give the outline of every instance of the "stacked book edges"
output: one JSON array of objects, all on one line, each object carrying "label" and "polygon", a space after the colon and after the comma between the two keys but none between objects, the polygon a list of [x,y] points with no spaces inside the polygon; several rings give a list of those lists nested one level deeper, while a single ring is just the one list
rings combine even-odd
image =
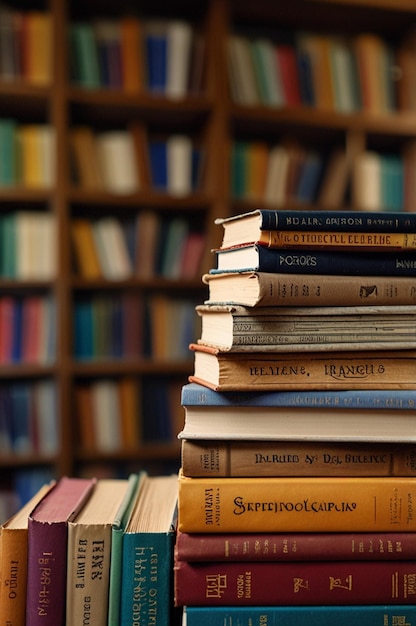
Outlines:
[{"label": "stacked book edges", "polygon": [[201,320],[201,336],[190,345],[194,358],[194,370],[181,392],[186,422],[179,435],[182,447],[178,502],[178,525],[174,555],[174,602],[183,609],[183,623],[192,626],[267,624],[279,625],[364,623],[370,625],[415,624],[416,448],[415,444],[416,362],[414,317],[416,298],[416,214],[339,211],[284,211],[259,209],[215,221],[224,232],[221,247],[213,251],[217,263],[203,278],[209,294],[195,309]]}]

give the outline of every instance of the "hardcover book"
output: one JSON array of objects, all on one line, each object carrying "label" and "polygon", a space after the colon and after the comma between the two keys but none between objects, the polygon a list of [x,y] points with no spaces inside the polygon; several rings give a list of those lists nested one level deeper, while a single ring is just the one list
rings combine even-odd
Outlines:
[{"label": "hardcover book", "polygon": [[179,481],[178,530],[187,533],[268,532],[413,532],[416,527],[416,518],[414,514],[414,504],[416,493],[416,484],[413,477],[295,477],[188,478],[180,470]]}]

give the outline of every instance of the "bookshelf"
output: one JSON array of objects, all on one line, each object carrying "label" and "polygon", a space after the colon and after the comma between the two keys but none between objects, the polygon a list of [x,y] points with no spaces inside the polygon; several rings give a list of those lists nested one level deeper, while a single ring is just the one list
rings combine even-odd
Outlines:
[{"label": "bookshelf", "polygon": [[[38,401],[29,401],[34,389],[55,389],[46,401],[54,417],[55,441],[46,451],[36,443],[18,451],[5,441],[0,466],[10,478],[0,488],[7,488],[26,471],[41,470],[60,476],[131,470],[143,466],[159,471],[179,464],[179,449],[175,436],[182,419],[178,393],[192,368],[192,359],[183,349],[192,334],[193,306],[205,296],[199,276],[212,265],[209,250],[219,243],[214,217],[245,211],[255,206],[318,206],[319,194],[301,199],[295,193],[280,200],[258,191],[235,193],[232,162],[239,145],[245,159],[248,146],[258,145],[260,170],[275,147],[322,156],[322,173],[328,168],[329,158],[338,149],[351,164],[367,153],[397,158],[411,189],[416,138],[416,106],[407,87],[412,84],[403,61],[413,54],[411,35],[416,16],[413,0],[294,0],[290,3],[267,0],[217,0],[168,2],[135,2],[46,0],[33,4],[20,0],[10,9],[14,21],[1,13],[2,24],[16,29],[20,21],[46,15],[50,50],[39,62],[42,71],[28,76],[26,69],[9,70],[3,58],[0,64],[0,121],[11,119],[16,126],[47,130],[34,133],[46,171],[41,178],[6,181],[0,167],[1,236],[5,238],[4,217],[21,213],[46,217],[56,230],[56,237],[43,233],[44,251],[56,243],[55,258],[48,253],[46,273],[10,274],[0,262],[0,319],[3,301],[10,296],[15,303],[28,300],[53,303],[53,353],[29,359],[7,357],[1,362],[0,400],[6,408],[11,399],[1,390],[19,384],[35,414]],[[299,33],[312,33],[328,44],[335,36],[353,42],[363,33],[373,33],[395,53],[391,87],[399,102],[381,111],[361,106],[346,112],[333,103],[257,101],[247,104],[238,100],[230,83],[228,45],[230,34],[299,46]],[[127,15],[142,34],[178,23],[192,27],[191,79],[184,88],[177,75],[172,91],[145,83],[149,68],[128,85],[114,68],[121,60],[102,45],[96,60],[95,75],[82,70],[76,36],[89,46],[96,36],[118,38]],[[175,232],[180,242],[191,234],[195,261],[179,263],[176,257],[158,257],[145,269],[132,242],[148,216],[158,232]],[[94,271],[84,265],[76,248],[74,229],[81,225],[94,245],[80,247],[99,258]],[[108,441],[91,439],[98,417],[114,427],[114,412],[125,426]],[[352,190],[350,168],[344,194],[338,194],[337,205],[362,209]],[[97,241],[105,226],[110,229],[111,260]],[[164,351],[170,337],[179,335],[180,321],[185,319],[182,344]],[[169,182],[168,151],[172,165],[185,158],[190,169],[180,168]],[[121,155],[130,150],[134,158],[134,168],[117,168]],[[151,156],[158,159],[164,150],[165,162],[155,168]],[[407,197],[407,208],[414,208],[412,189]],[[110,154],[110,170],[106,169],[103,153]],[[176,31],[186,43],[187,30]],[[0,126],[0,150],[5,145]],[[177,320],[170,330],[165,320]],[[117,169],[115,184],[108,183]],[[49,318],[40,312],[45,327]]]}]

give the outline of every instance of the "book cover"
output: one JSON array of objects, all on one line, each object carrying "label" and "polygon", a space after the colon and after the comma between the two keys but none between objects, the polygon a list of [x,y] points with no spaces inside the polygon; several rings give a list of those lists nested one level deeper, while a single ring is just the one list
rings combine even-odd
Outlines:
[{"label": "book cover", "polygon": [[54,626],[65,622],[66,600],[67,554],[68,524],[87,501],[96,483],[95,479],[87,479],[63,477],[33,510],[30,514],[28,520],[28,561],[27,604],[26,621],[34,626],[40,624]]},{"label": "book cover", "polygon": [[202,280],[208,287],[208,298],[204,304],[239,304],[245,306],[303,306],[307,305],[320,306],[393,305],[413,305],[416,301],[416,293],[413,276],[351,276],[273,273],[261,272],[225,272],[220,274],[204,274]]},{"label": "book cover", "polygon": [[308,360],[299,352],[288,352],[270,353],[258,351],[249,353],[225,351],[209,346],[194,343],[189,345],[194,354],[194,372],[189,378],[189,382],[197,382],[219,391],[240,391],[259,390],[268,391],[304,389],[416,389],[416,352],[411,350],[361,351],[350,350],[329,352],[322,351],[308,352]]},{"label": "book cover", "polygon": [[[414,462],[416,458],[416,447],[410,444],[396,445],[378,442],[359,443],[355,442],[293,441],[282,441],[278,439],[269,442],[256,440],[225,441],[181,439],[181,465],[184,475],[189,477],[288,476],[416,476],[416,468]],[[342,408],[339,415],[342,420]]]},{"label": "book cover", "polygon": [[[330,350],[409,349],[416,346],[416,314],[413,306],[401,307],[268,307],[246,307],[227,305],[196,305],[196,311],[201,320],[201,335],[196,343],[217,347],[220,351],[245,352],[255,351],[270,352],[311,351]],[[415,336],[415,343],[410,339]]]},{"label": "book cover", "polygon": [[177,475],[147,477],[143,478],[143,485],[136,499],[123,536],[120,617],[119,626],[130,626],[132,620],[138,623],[156,623],[161,626],[169,626],[172,600],[173,553],[176,522],[177,490]]},{"label": "book cover", "polygon": [[263,533],[259,532],[247,533],[186,533],[178,531],[175,544],[175,557],[176,561],[197,562],[261,562],[270,561],[274,562],[299,561],[411,561],[415,559],[416,549],[413,532],[395,532],[377,533],[373,532],[353,533],[344,532],[328,533],[323,532],[315,533],[302,532],[298,533]]},{"label": "book cover", "polygon": [[97,482],[87,503],[74,519],[68,523],[68,557],[66,595],[67,600],[66,611],[66,626],[77,625],[85,619],[86,603],[88,603],[88,612],[95,626],[107,626],[108,612],[108,601],[111,549],[111,538],[112,526],[116,514],[127,491],[128,481],[120,479],[102,479]]},{"label": "book cover", "polygon": [[324,561],[310,562],[228,562],[190,563],[183,561],[176,561],[174,566],[175,606],[194,605],[216,606],[221,605],[295,605],[390,604],[415,604],[415,592],[413,583],[416,573],[415,561],[406,561],[328,562]]},{"label": "book cover", "polygon": [[178,529],[183,532],[194,533],[251,532],[369,532],[414,531],[416,524],[414,509],[416,485],[413,477],[291,477],[189,478],[180,471],[179,482]]},{"label": "book cover", "polygon": [[397,626],[402,623],[411,626],[416,625],[416,610],[408,605],[341,605],[337,606],[207,606],[184,606],[184,626],[218,626],[218,624],[226,624],[230,626],[300,626],[304,625],[313,626],[349,626],[353,624],[364,624],[368,626]]},{"label": "book cover", "polygon": [[0,526],[0,623],[16,626],[24,626],[26,622],[26,592],[28,565],[28,515],[53,486],[45,484],[37,492],[15,515]]},{"label": "book cover", "polygon": [[238,247],[215,250],[216,258],[216,267],[209,270],[211,274],[232,272],[236,271],[240,272],[253,271],[272,273],[286,273],[291,274],[304,273],[327,275],[372,276],[414,276],[416,268],[416,255],[414,251],[402,251],[390,254],[373,252],[365,252],[331,251],[306,249],[302,250],[291,249],[287,250],[270,248],[257,244],[246,244]]}]

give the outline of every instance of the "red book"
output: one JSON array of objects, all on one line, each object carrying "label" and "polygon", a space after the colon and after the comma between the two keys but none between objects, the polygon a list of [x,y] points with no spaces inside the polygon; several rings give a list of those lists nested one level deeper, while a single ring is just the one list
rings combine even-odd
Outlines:
[{"label": "red book", "polygon": [[67,547],[67,532],[68,522],[72,520],[88,499],[96,482],[94,478],[88,479],[63,477],[33,510],[28,519],[28,567],[26,623],[32,626],[59,626],[65,624],[66,598]]},{"label": "red book", "polygon": [[359,605],[363,604],[412,605],[416,603],[416,565],[415,561],[313,562],[257,562],[245,563],[231,562],[193,563],[175,560],[174,568],[175,605],[226,606],[281,605]]},{"label": "red book", "polygon": [[416,560],[416,547],[415,534],[410,532],[395,533],[391,532],[385,533],[306,533],[194,533],[190,534],[178,531],[175,546],[175,559],[182,561],[197,562],[218,561],[223,562],[284,561],[372,561],[376,560],[385,561]]},{"label": "red book", "polygon": [[298,106],[302,104],[299,82],[297,58],[294,46],[281,44],[276,47],[276,58],[281,78],[285,98],[287,106]]}]

